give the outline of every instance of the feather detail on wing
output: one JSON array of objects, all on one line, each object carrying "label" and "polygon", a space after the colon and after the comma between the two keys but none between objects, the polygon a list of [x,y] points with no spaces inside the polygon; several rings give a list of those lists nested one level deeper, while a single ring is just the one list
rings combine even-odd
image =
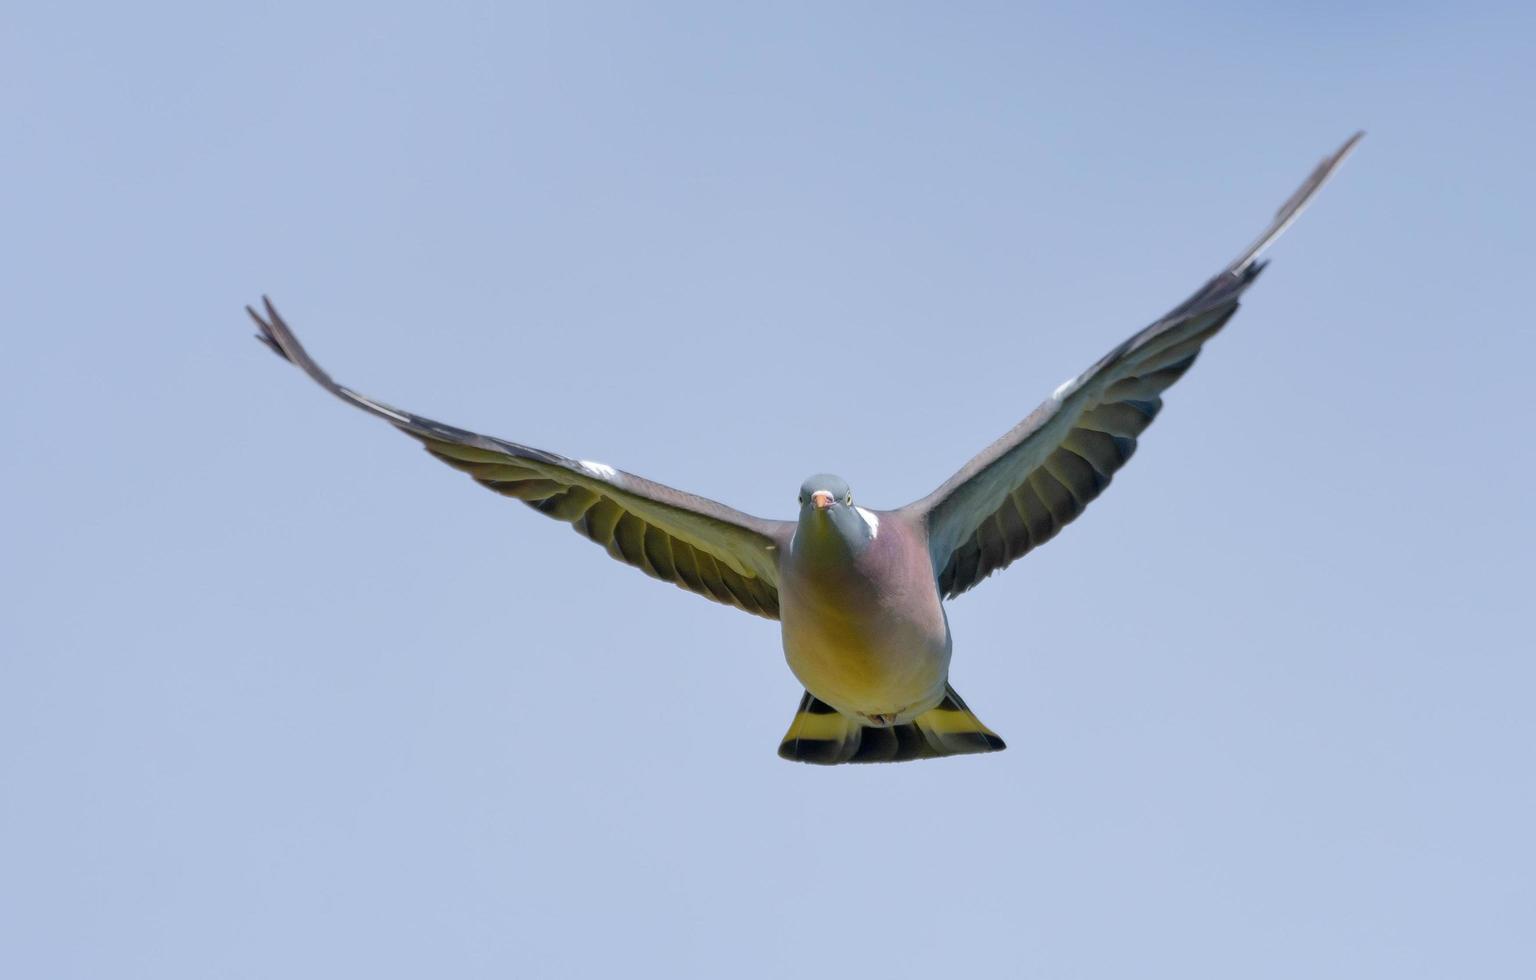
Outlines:
[{"label": "feather detail on wing", "polygon": [[940,592],[947,597],[958,595],[1055,535],[1097,497],[1135,450],[1138,438],[1162,409],[1162,393],[1190,369],[1204,345],[1236,312],[1241,295],[1264,268],[1256,258],[1294,219],[1361,138],[1358,133],[1319,165],[1276,215],[1269,227],[1234,261],[1170,313],[1121,344],[1079,376],[1069,380],[1027,418],[977,456],[935,492],[904,509],[909,515],[926,522]]},{"label": "feather detail on wing", "polygon": [[660,579],[719,602],[774,620],[778,616],[777,549],[794,528],[792,524],[755,518],[708,499],[679,491],[603,464],[573,459],[450,426],[377,402],[334,382],[310,357],[272,305],[264,299],[265,316],[246,308],[260,330],[257,338],[337,397],[386,421],[420,441],[432,455],[499,493],[522,501],[539,512],[572,525],[580,533],[603,547],[615,558]]}]

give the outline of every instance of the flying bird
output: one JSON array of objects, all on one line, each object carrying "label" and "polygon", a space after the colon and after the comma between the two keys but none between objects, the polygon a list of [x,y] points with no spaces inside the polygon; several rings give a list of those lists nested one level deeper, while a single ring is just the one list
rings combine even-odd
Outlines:
[{"label": "flying bird", "polygon": [[1056,389],[1039,407],[931,494],[898,510],[875,510],[859,505],[846,481],[830,473],[811,476],[799,488],[796,520],[764,520],[594,461],[572,458],[444,424],[387,405],[338,384],[312,359],[268,299],[261,313],[247,306],[265,344],[340,399],[383,419],[423,444],[429,453],[487,487],[568,524],[620,561],[701,596],[780,622],[785,660],[806,691],[778,752],[785,759],[820,764],[899,761],[1002,750],[1005,742],[975,716],[949,683],[952,640],[943,604],[1055,536],[1105,489],[1162,407],[1162,394],[1191,368],[1205,343],[1225,325],[1264,266],[1257,258],[1290,224],[1363,135],[1359,132],[1319,165],[1252,244],[1183,303]]}]

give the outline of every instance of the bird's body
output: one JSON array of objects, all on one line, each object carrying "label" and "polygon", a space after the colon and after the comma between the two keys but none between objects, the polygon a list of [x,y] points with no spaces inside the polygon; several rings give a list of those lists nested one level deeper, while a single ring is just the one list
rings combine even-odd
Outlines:
[{"label": "bird's body", "polygon": [[852,554],[828,520],[819,516],[801,524],[781,559],[780,614],[783,645],[789,667],[809,692],[840,711],[877,725],[907,722],[938,704],[944,695],[953,644],[922,531],[892,512],[873,514],[878,530],[863,549]]},{"label": "bird's body", "polygon": [[1163,406],[1162,393],[1187,372],[1207,341],[1225,326],[1262,267],[1256,258],[1290,223],[1359,139],[1359,133],[1319,166],[1251,246],[1179,306],[1058,387],[1036,410],[927,497],[897,510],[875,511],[856,505],[845,481],[822,473],[802,484],[797,521],[768,521],[601,464],[567,457],[443,424],[385,405],[337,384],[313,361],[269,302],[263,316],[250,309],[264,342],[333,394],[419,440],[430,453],[484,485],[572,526],[615,558],[700,595],[780,622],[786,661],[807,692],[778,752],[787,759],[825,764],[886,761],[997,751],[1005,744],[973,715],[949,684],[952,639],[942,600],[959,595],[1054,536],[1104,490]]}]

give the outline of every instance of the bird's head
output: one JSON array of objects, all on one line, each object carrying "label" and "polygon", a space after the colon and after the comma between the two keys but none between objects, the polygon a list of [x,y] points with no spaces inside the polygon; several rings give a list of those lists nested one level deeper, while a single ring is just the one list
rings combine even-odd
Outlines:
[{"label": "bird's head", "polygon": [[799,526],[797,541],[826,545],[840,542],[847,550],[858,551],[875,538],[879,519],[866,510],[854,506],[852,492],[845,480],[832,474],[816,474],[803,483],[799,493]]}]

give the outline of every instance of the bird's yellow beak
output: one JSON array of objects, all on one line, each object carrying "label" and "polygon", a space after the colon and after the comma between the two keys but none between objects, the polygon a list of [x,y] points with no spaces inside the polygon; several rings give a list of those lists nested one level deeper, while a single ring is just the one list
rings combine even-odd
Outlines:
[{"label": "bird's yellow beak", "polygon": [[813,506],[819,511],[823,511],[831,507],[835,500],[834,496],[831,492],[824,490],[816,490],[811,496]]}]

